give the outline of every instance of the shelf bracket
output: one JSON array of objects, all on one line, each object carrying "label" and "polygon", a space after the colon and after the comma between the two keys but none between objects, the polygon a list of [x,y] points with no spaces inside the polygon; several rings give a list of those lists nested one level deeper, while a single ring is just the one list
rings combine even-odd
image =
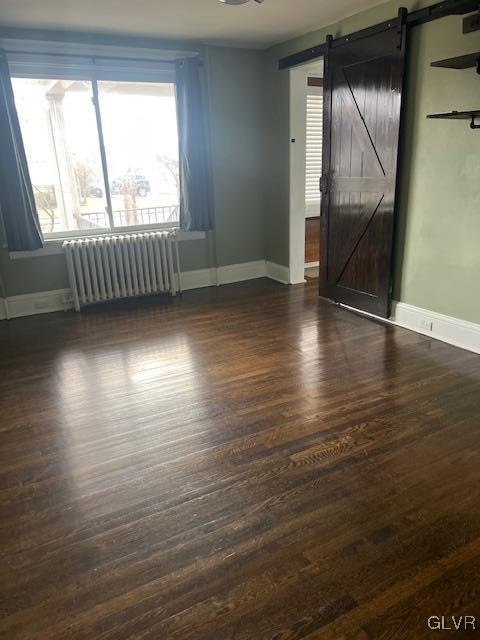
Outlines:
[{"label": "shelf bracket", "polygon": [[475,120],[476,116],[474,115],[472,115],[470,124],[470,128],[473,130],[476,129],[480,129],[480,124],[476,124]]}]

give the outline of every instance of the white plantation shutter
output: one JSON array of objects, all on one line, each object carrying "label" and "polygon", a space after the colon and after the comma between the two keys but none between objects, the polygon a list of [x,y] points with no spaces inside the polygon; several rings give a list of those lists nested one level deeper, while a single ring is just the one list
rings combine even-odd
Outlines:
[{"label": "white plantation shutter", "polygon": [[323,122],[323,87],[313,86],[307,86],[306,125],[306,168],[305,201],[306,214],[315,215],[320,215],[320,200],[319,181],[321,176],[322,166],[322,144]]}]

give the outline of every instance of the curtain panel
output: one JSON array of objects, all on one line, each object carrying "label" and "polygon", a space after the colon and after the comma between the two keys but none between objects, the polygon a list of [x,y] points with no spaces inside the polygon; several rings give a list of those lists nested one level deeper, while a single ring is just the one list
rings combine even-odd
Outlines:
[{"label": "curtain panel", "polygon": [[7,244],[10,251],[24,251],[35,250],[43,247],[43,237],[36,207],[19,123],[15,105],[13,92],[7,58],[4,51],[0,51],[0,208],[2,212],[6,235]]},{"label": "curtain panel", "polygon": [[187,231],[208,231],[214,229],[214,208],[211,163],[208,137],[206,129],[206,122],[203,91],[201,77],[201,62],[196,59],[186,59],[176,62],[176,92],[179,145],[180,187],[180,229]]}]

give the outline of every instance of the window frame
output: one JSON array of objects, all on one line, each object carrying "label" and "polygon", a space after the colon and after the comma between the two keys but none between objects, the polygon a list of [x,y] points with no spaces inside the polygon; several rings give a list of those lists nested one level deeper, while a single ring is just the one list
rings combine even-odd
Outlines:
[{"label": "window frame", "polygon": [[79,80],[90,82],[92,87],[92,96],[101,162],[106,204],[106,212],[111,228],[94,230],[71,230],[47,233],[42,233],[46,242],[55,242],[86,237],[121,235],[154,231],[179,229],[179,222],[156,223],[126,226],[114,226],[108,169],[98,93],[98,81],[139,82],[162,84],[170,84],[174,86],[174,96],[176,96],[175,72],[172,62],[139,59],[99,57],[95,58],[82,55],[71,55],[45,54],[38,56],[33,61],[30,53],[19,52],[8,56],[11,78],[40,79]]}]

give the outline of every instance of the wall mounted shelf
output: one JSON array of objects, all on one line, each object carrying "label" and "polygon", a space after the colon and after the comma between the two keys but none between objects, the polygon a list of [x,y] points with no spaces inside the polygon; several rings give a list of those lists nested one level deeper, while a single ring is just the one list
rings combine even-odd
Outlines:
[{"label": "wall mounted shelf", "polygon": [[431,114],[427,115],[427,119],[443,119],[466,120],[470,120],[470,129],[480,129],[480,124],[476,124],[475,121],[476,118],[480,118],[480,110],[472,110],[470,111],[454,111],[445,113]]},{"label": "wall mounted shelf", "polygon": [[468,54],[459,56],[453,58],[432,62],[431,65],[433,67],[438,67],[454,69],[465,69],[473,67],[476,67],[478,73],[480,74],[480,52],[476,52]]}]

